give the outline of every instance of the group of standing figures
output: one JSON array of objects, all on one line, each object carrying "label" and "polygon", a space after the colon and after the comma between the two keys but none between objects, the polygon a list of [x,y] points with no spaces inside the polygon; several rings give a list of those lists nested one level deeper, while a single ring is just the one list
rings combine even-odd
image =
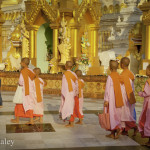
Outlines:
[{"label": "group of standing figures", "polygon": [[[139,119],[138,126],[136,125],[135,110],[135,105],[136,101],[134,93],[134,81],[135,77],[133,73],[128,69],[128,67],[130,63],[130,59],[126,57],[123,57],[120,62],[120,66],[123,70],[121,74],[120,75],[117,71],[119,65],[117,61],[113,60],[110,61],[109,66],[111,73],[108,77],[107,79],[105,92],[104,101],[104,107],[106,111],[108,110],[110,125],[110,129],[108,130],[112,132],[108,135],[106,135],[107,137],[115,139],[119,138],[119,134],[126,135],[127,135],[130,129],[134,129],[134,133],[134,137],[138,131],[140,132],[142,137],[145,138],[149,138],[149,142],[145,144],[150,147],[150,79],[147,80],[145,84],[144,91],[138,92],[139,96],[144,97],[144,102],[142,111]],[[146,74],[149,78],[150,76],[150,65],[148,65],[146,70]]]},{"label": "group of standing figures", "polygon": [[[13,123],[19,123],[21,117],[22,118],[28,118],[31,120],[25,124],[33,124],[36,122],[43,123],[43,114],[44,109],[43,100],[43,89],[46,84],[39,76],[40,76],[41,72],[40,68],[34,68],[33,71],[30,69],[28,67],[30,61],[29,58],[22,58],[21,62],[21,66],[22,68],[20,72],[19,83],[14,97],[13,102],[16,103],[15,110],[15,119],[11,119],[12,124]],[[65,67],[67,71],[64,74],[62,80],[61,100],[60,111],[59,109],[61,119],[65,120],[67,117],[71,116],[69,123],[66,127],[73,127],[74,125],[73,123],[75,118],[78,117],[79,121],[75,122],[78,124],[82,124],[83,116],[82,108],[83,106],[83,93],[84,81],[81,79],[82,73],[80,70],[76,70],[76,72],[75,73],[71,71],[73,65],[71,61],[67,61]]]},{"label": "group of standing figures", "polygon": [[[110,127],[109,131],[112,132],[108,135],[105,135],[109,138],[118,139],[120,134],[127,135],[130,129],[134,129],[134,137],[139,130],[143,138],[149,138],[147,145],[150,146],[150,79],[147,80],[145,84],[144,91],[139,92],[139,96],[144,97],[144,101],[143,108],[142,112],[140,116],[138,126],[136,125],[135,112],[135,106],[136,100],[134,94],[134,75],[128,68],[130,62],[130,58],[125,57],[121,59],[120,65],[123,71],[120,75],[117,71],[119,65],[117,61],[111,60],[109,64],[109,68],[111,72],[107,79],[105,92],[104,99],[104,111],[106,110],[108,112],[109,116]],[[37,122],[43,123],[43,112],[44,108],[43,103],[43,88],[46,84],[39,76],[41,72],[40,68],[36,68],[32,71],[28,66],[30,61],[29,58],[22,58],[21,63],[22,68],[20,72],[19,83],[18,88],[15,95],[16,102],[15,111],[15,118],[10,121],[14,123],[19,123],[19,117],[30,118],[30,121],[26,124],[33,124]],[[84,117],[82,109],[83,107],[83,94],[84,82],[82,79],[82,73],[80,70],[76,70],[76,72],[71,71],[73,65],[71,61],[67,61],[65,66],[66,70],[63,75],[62,79],[61,102],[59,111],[61,119],[69,121],[66,127],[74,127],[74,121],[76,117],[80,119],[75,123],[83,125],[83,119]],[[148,65],[146,71],[147,76],[150,77],[150,65]],[[17,94],[20,88],[21,90],[22,94]],[[71,119],[67,120],[68,116]],[[20,99],[22,100],[20,103]]]}]

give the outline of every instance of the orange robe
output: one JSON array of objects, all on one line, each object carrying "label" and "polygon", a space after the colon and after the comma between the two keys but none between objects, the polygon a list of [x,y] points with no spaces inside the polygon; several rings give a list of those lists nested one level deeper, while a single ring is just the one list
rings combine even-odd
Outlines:
[{"label": "orange robe", "polygon": [[130,70],[126,69],[125,68],[121,74],[123,80],[122,91],[125,105],[122,109],[122,127],[126,129],[124,130],[127,131],[131,129],[131,128],[135,128],[137,127],[136,125],[136,121],[135,121],[133,116],[134,112],[135,104],[136,102],[132,85],[135,78],[133,74]]},{"label": "orange robe", "polygon": [[74,122],[75,117],[76,118],[80,118],[78,119],[85,117],[81,114],[80,109],[80,103],[81,105],[80,101],[83,99],[81,99],[83,96],[83,92],[84,84],[82,80],[78,79],[78,94],[79,92],[78,96],[79,94],[78,98],[77,95],[74,100],[75,100],[74,111],[72,116],[71,114],[70,122]]},{"label": "orange robe", "polygon": [[81,114],[79,110],[79,98],[77,96],[74,98],[75,102],[73,115],[71,115],[71,117],[69,121],[72,122],[74,122],[75,117],[76,118],[80,118],[78,119],[85,117],[82,115]]},{"label": "orange robe", "polygon": [[123,76],[123,80],[126,91],[129,103],[131,104],[135,104],[136,102],[134,94],[130,80],[133,82],[135,78],[133,74],[130,70],[126,69],[124,69],[122,73],[121,74],[122,78]]},{"label": "orange robe", "polygon": [[123,106],[124,106],[121,90],[120,75],[116,72],[112,72],[108,77],[107,79],[106,86],[105,90],[104,101],[109,103],[108,108],[107,106],[107,110],[109,107],[110,123],[111,127],[110,129],[111,131],[115,130],[119,128],[121,128],[121,111]]},{"label": "orange robe", "polygon": [[[35,74],[28,68],[24,68],[21,72],[20,76],[19,81],[20,86],[23,86],[24,90],[24,93],[25,95],[23,95],[23,99],[26,95],[27,96],[30,94],[29,87],[29,80],[33,80],[35,76]],[[18,117],[29,118],[33,118],[33,109],[32,109],[25,111],[25,109],[23,105],[24,104],[16,104],[15,109],[15,116]]]},{"label": "orange robe", "polygon": [[74,106],[74,97],[77,96],[78,93],[77,92],[78,87],[77,78],[76,74],[70,70],[67,70],[64,74],[62,80],[61,98],[61,103],[59,111],[62,116],[62,119],[66,119],[66,118],[71,116],[72,114],[73,116]]},{"label": "orange robe", "polygon": [[30,111],[25,112],[23,105],[24,104],[16,104],[15,109],[15,117],[29,118],[32,118],[33,116],[33,110],[28,110]]}]

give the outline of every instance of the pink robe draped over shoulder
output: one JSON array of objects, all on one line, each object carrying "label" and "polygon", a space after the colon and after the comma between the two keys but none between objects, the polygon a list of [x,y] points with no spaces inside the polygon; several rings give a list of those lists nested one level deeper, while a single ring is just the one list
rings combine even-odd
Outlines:
[{"label": "pink robe draped over shoulder", "polygon": [[[29,95],[25,96],[25,88],[24,79],[22,74],[21,72],[19,79],[19,85],[22,86],[23,86],[23,106],[26,113],[28,110],[33,110],[34,102],[34,83],[28,76],[29,82]],[[32,70],[28,68],[30,70],[33,72]]]},{"label": "pink robe draped over shoulder", "polygon": [[[121,87],[122,94],[123,98],[124,106],[122,107],[122,111],[121,120],[122,122],[131,121],[136,122],[134,118],[133,119],[134,112],[135,104],[130,104],[127,96],[126,90],[124,84],[122,84]],[[130,78],[130,82],[133,90],[134,92],[134,83]]]},{"label": "pink robe draped over shoulder", "polygon": [[[76,95],[77,97],[78,91],[78,85],[77,80],[76,80],[75,84],[73,80],[71,80],[72,86],[73,87],[73,91],[71,92],[69,92],[68,83],[64,74],[62,78],[62,82],[61,97],[61,102],[59,112],[61,113],[62,117],[62,119],[64,119],[71,116],[72,114],[73,116],[74,104],[74,99]],[[75,73],[71,71],[73,75],[77,78],[76,74]],[[70,71],[69,69],[68,71]]]},{"label": "pink robe draped over shoulder", "polygon": [[41,81],[40,88],[42,98],[42,102],[37,102],[37,97],[36,92],[35,81],[34,84],[34,97],[35,95],[34,101],[33,114],[36,115],[43,115],[44,108],[43,101],[43,95],[44,81],[40,78],[39,77],[40,83]]},{"label": "pink robe draped over shoulder", "polygon": [[116,108],[115,100],[115,96],[113,82],[112,78],[109,76],[108,76],[106,84],[105,92],[104,101],[105,101],[109,102],[109,110],[110,120],[111,130],[113,130],[119,127],[120,129],[121,125],[121,106],[120,108]]},{"label": "pink robe draped over shoulder", "polygon": [[143,97],[144,97],[143,109],[142,110],[139,120],[139,127],[138,127],[140,132],[141,132],[143,137],[150,137],[150,86],[147,81],[144,88],[144,90],[140,96]]}]

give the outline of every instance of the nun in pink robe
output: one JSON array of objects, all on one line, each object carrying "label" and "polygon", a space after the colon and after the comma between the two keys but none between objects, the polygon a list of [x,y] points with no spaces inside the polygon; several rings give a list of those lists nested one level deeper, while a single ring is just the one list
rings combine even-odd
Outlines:
[{"label": "nun in pink robe", "polygon": [[106,84],[104,99],[105,102],[106,100],[109,104],[109,111],[110,119],[111,131],[115,130],[119,128],[121,128],[121,106],[120,108],[116,108],[115,97],[113,82],[112,78],[109,76],[108,76]]},{"label": "nun in pink robe", "polygon": [[144,97],[143,109],[140,116],[139,120],[139,124],[138,129],[139,127],[139,133],[140,131],[143,137],[147,137],[150,138],[150,86],[148,82],[146,82],[144,89],[144,90],[143,92],[139,92],[139,96]]},{"label": "nun in pink robe", "polygon": [[[136,123],[136,121],[133,116],[134,116],[134,112],[135,104],[130,104],[127,96],[126,91],[124,84],[122,84],[121,87],[122,94],[123,98],[124,106],[122,108],[121,118],[121,122],[122,128],[126,128],[126,126],[125,122],[132,122]],[[130,82],[133,90],[134,92],[134,83],[130,78]],[[136,125],[135,126],[136,128]]]},{"label": "nun in pink robe", "polygon": [[[25,88],[24,79],[22,74],[21,72],[19,79],[19,85],[22,86],[23,86],[23,106],[26,113],[28,110],[33,110],[34,104],[34,83],[28,76],[29,84],[29,95],[25,96]],[[33,72],[32,70],[28,68],[29,70]]]},{"label": "nun in pink robe", "polygon": [[[74,105],[74,99],[76,95],[77,97],[78,91],[78,84],[76,79],[76,82],[75,82],[72,80],[71,80],[73,91],[69,92],[68,83],[66,78],[64,74],[63,76],[62,79],[62,83],[61,98],[61,103],[59,111],[60,114],[61,112],[61,116],[63,120],[72,115],[73,115]],[[70,70],[66,70],[69,71],[76,77],[77,80],[77,75],[73,72]]]},{"label": "nun in pink robe", "polygon": [[43,116],[44,109],[43,100],[43,92],[44,84],[45,84],[43,80],[41,78],[37,78],[39,79],[41,83],[40,84],[40,88],[42,100],[42,102],[37,102],[36,88],[35,83],[34,81],[34,98],[35,96],[34,100],[33,115],[36,116]]}]

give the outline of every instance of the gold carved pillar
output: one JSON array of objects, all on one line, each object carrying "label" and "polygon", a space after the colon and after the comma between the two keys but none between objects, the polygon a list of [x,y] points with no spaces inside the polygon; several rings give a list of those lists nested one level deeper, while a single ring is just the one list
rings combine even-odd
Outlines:
[{"label": "gold carved pillar", "polygon": [[27,29],[29,32],[29,55],[31,60],[32,66],[33,64],[36,68],[37,60],[37,31],[39,27],[40,26],[36,26],[35,25],[27,27]]},{"label": "gold carved pillar", "polygon": [[89,57],[91,59],[89,60],[91,64],[91,67],[89,68],[88,75],[98,75],[103,74],[103,70],[104,71],[102,67],[100,67],[99,59],[98,54],[98,31],[100,27],[95,25],[96,24],[91,24],[90,27],[90,46],[91,44],[90,49]]},{"label": "gold carved pillar", "polygon": [[150,65],[150,11],[149,13],[150,7],[150,1],[144,1],[146,2],[142,3],[142,5],[139,5],[139,8],[142,10],[143,14],[142,16],[143,28],[144,29],[142,33],[142,44],[145,44],[141,46],[143,47],[142,48],[145,53],[145,59],[141,60],[143,61],[142,64],[142,70],[139,71],[139,74],[144,75],[146,74],[146,68],[149,63]]},{"label": "gold carved pillar", "polygon": [[61,72],[61,67],[58,66],[59,53],[58,48],[58,43],[59,45],[58,40],[58,38],[59,24],[55,23],[57,24],[50,24],[51,29],[53,29],[53,57],[50,61],[50,62],[52,65],[51,70],[50,68],[50,73],[54,74],[55,73]]},{"label": "gold carved pillar", "polygon": [[98,34],[99,26],[96,26],[93,24],[91,25],[90,26],[91,40],[90,39],[91,49],[90,53],[91,55],[89,56],[96,57],[98,56]]},{"label": "gold carved pillar", "polygon": [[141,42],[145,44],[144,47],[143,45],[145,55],[145,59],[142,60],[142,70],[139,71],[139,74],[144,75],[146,74],[146,67],[149,63],[150,65],[150,25],[146,25],[146,31],[145,35],[143,31],[142,37],[143,35],[142,40],[144,39],[146,40]]},{"label": "gold carved pillar", "polygon": [[147,25],[146,28],[146,41],[145,54],[145,59],[146,59],[150,60],[150,25]]},{"label": "gold carved pillar", "polygon": [[53,28],[53,57],[57,59],[57,61],[59,56],[58,53],[59,55],[58,50],[58,36],[59,24],[51,24],[50,26],[52,30]]},{"label": "gold carved pillar", "polygon": [[90,43],[91,47],[90,45],[90,51],[89,55],[92,66],[96,65],[95,64],[95,60],[96,62],[95,57],[97,60],[98,56],[98,34],[99,26],[95,26],[93,23],[91,26],[90,24]]},{"label": "gold carved pillar", "polygon": [[78,45],[79,47],[79,26],[76,24],[72,24],[70,25],[71,33],[71,43],[72,47],[71,48],[71,57],[74,57],[75,58],[79,56],[79,52],[78,49],[79,51]]},{"label": "gold carved pillar", "polygon": [[2,63],[2,25],[5,21],[3,16],[3,12],[1,10],[1,6],[2,0],[0,3],[0,63]]}]

